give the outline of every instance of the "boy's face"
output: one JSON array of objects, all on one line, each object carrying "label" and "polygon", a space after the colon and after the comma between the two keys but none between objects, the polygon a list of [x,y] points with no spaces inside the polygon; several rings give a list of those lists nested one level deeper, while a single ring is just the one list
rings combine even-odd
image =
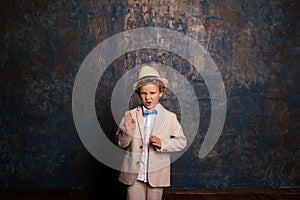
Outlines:
[{"label": "boy's face", "polygon": [[149,110],[153,109],[158,103],[160,98],[162,95],[162,94],[159,90],[159,86],[155,84],[151,83],[148,83],[148,84],[141,86],[139,90],[139,96],[141,100],[143,105]]}]

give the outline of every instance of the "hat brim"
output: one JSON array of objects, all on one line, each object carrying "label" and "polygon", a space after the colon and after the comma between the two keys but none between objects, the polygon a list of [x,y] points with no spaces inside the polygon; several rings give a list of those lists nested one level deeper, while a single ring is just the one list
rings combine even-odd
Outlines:
[{"label": "hat brim", "polygon": [[144,78],[137,81],[133,84],[133,87],[132,85],[133,90],[136,90],[138,85],[141,81],[153,79],[158,80],[163,83],[164,86],[166,87],[168,83],[168,80],[163,78],[155,78],[151,77],[153,78]]}]

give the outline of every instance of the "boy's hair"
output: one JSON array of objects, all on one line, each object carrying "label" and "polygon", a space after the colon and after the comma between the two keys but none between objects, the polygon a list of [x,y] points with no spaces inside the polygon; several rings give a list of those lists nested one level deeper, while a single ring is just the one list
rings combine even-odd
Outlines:
[{"label": "boy's hair", "polygon": [[137,86],[137,89],[134,91],[138,94],[139,94],[141,86],[143,86],[149,83],[150,83],[154,84],[158,86],[160,92],[163,93],[165,92],[165,88],[166,88],[164,84],[160,80],[156,79],[146,79],[141,81],[140,81]]}]

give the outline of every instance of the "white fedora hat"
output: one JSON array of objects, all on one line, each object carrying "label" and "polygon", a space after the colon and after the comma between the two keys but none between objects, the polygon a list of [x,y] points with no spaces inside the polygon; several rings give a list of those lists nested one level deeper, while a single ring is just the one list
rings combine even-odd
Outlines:
[{"label": "white fedora hat", "polygon": [[155,79],[161,81],[164,86],[167,86],[168,82],[169,81],[164,78],[161,78],[159,72],[157,70],[150,66],[143,66],[140,70],[138,74],[137,80],[133,85],[133,90],[136,90],[138,85],[141,81],[143,81],[147,79]]}]

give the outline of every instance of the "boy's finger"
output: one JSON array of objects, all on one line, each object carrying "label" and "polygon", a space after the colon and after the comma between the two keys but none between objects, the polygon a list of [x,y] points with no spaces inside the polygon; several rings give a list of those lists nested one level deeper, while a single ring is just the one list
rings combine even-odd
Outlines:
[{"label": "boy's finger", "polygon": [[131,112],[127,112],[126,115],[127,118],[131,120],[132,119],[132,115]]}]

